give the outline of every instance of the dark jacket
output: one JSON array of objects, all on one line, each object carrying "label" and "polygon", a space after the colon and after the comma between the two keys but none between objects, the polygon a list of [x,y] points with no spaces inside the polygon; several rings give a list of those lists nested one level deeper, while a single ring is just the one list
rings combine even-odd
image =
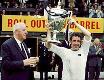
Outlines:
[{"label": "dark jacket", "polygon": [[[23,60],[26,59],[25,53],[22,53],[21,50],[16,41],[14,38],[11,38],[7,40],[2,44],[1,48],[2,60],[1,75],[1,80],[33,80],[33,73],[30,67],[28,66],[24,67]],[[29,53],[25,44],[24,45],[26,49],[26,51],[29,57],[30,57]]]},{"label": "dark jacket", "polygon": [[39,49],[38,47],[39,51],[38,49],[39,55],[39,71],[44,71],[42,72],[49,71],[50,71],[51,65],[50,67],[50,63],[52,59],[51,60],[52,56],[52,53],[49,51],[48,50],[41,41],[39,44]]},{"label": "dark jacket", "polygon": [[102,60],[100,59],[104,57],[103,51],[101,49],[98,54],[96,54],[97,50],[94,45],[90,47],[88,55],[88,65],[91,66],[101,66],[102,64]]},{"label": "dark jacket", "polygon": [[69,42],[66,40],[64,40],[63,42],[62,40],[61,47],[69,48],[70,46],[69,47]]}]

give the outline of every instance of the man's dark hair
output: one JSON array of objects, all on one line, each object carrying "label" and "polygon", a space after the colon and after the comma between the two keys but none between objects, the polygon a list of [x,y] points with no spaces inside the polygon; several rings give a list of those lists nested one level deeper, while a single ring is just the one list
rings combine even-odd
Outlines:
[{"label": "man's dark hair", "polygon": [[75,33],[71,34],[70,39],[71,41],[73,36],[77,36],[80,37],[81,41],[83,36],[82,37],[81,33],[73,32]]}]

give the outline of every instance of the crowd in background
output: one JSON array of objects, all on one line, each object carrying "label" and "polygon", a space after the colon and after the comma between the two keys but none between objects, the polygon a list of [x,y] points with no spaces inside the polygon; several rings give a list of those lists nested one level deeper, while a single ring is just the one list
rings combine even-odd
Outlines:
[{"label": "crowd in background", "polygon": [[[0,0],[0,8],[2,8],[0,11],[1,14],[16,15],[43,15],[44,13],[43,14],[44,10],[43,12],[45,6],[48,5],[50,5],[53,9],[56,5],[57,7],[58,1],[59,0]],[[90,17],[97,18],[103,18],[104,16],[104,8],[103,10],[104,6],[104,1],[102,0],[72,0],[74,1],[73,8],[74,9],[71,9],[73,11],[73,15],[74,15],[78,17],[87,17],[92,18]],[[70,0],[65,0],[65,2],[64,7],[62,4],[62,8],[69,10],[70,10],[70,4]],[[8,8],[12,8],[12,9],[8,11]],[[19,7],[21,10],[18,10]],[[29,11],[28,8],[31,8]],[[17,10],[13,10],[13,8],[15,9]],[[25,10],[26,9],[28,10]],[[13,11],[15,12],[12,12]]]},{"label": "crowd in background", "polygon": [[[91,18],[92,16],[93,18],[103,18],[104,17],[104,9],[103,9],[104,8],[104,1],[103,0],[80,0],[80,3],[78,3],[78,0],[75,1],[75,8],[74,8],[76,12],[75,12],[75,15],[80,16],[80,17],[88,17]],[[77,13],[76,13],[77,12]]]},{"label": "crowd in background", "polygon": [[44,9],[42,2],[40,2],[37,0],[31,0],[24,2],[23,2],[16,0],[17,1],[13,0],[15,1],[9,0],[4,0],[6,1],[1,1],[0,4],[1,11],[0,12],[2,15],[6,15],[4,14],[9,15],[41,15],[42,17],[43,14],[43,9],[44,11],[43,7]]}]

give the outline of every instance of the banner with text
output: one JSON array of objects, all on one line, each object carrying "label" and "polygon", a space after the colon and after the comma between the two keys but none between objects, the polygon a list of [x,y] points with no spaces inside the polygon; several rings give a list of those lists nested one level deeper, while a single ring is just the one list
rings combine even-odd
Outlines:
[{"label": "banner with text", "polygon": [[[6,15],[2,16],[2,31],[12,31],[12,28],[14,24],[20,22],[24,22],[25,23],[27,27],[27,31],[32,32],[46,32],[47,30],[45,24],[47,21],[47,20],[44,16],[38,17],[40,16],[24,16],[10,15]],[[104,31],[104,19],[102,18],[82,18],[76,17],[75,19],[79,24],[83,26],[87,29],[92,33],[103,33]],[[72,23],[69,27],[71,28],[69,29],[72,29],[76,32],[80,32],[80,30],[73,24]],[[66,28],[66,26],[63,27]]]},{"label": "banner with text", "polygon": [[[77,22],[78,23],[83,26],[92,33],[103,33],[104,31],[104,19],[102,18],[75,18],[75,19]],[[69,26],[71,27],[70,28],[74,30],[75,32],[79,32],[80,30],[73,24]]]},{"label": "banner with text", "polygon": [[22,22],[26,24],[27,30],[27,31],[34,32],[45,32],[46,30],[45,24],[47,20],[45,17],[41,16],[24,16],[10,15],[6,15],[2,16],[2,31],[12,31],[13,30],[13,26],[15,23]]}]

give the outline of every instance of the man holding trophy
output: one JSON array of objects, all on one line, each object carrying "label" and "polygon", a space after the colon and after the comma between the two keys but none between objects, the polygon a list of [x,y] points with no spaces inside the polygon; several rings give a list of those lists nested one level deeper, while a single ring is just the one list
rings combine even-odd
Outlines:
[{"label": "man holding trophy", "polygon": [[92,37],[91,39],[91,33],[82,26],[77,23],[71,16],[70,18],[70,22],[71,22],[77,26],[82,32],[85,36],[84,37],[82,41],[82,39],[80,35],[80,34],[74,32],[73,35],[72,33],[69,40],[71,48],[69,49],[62,47],[60,47],[56,45],[57,41],[56,42],[51,40],[50,33],[50,28],[48,25],[47,38],[46,47],[51,51],[55,53],[56,54],[61,57],[63,64],[62,80],[84,80],[85,78],[85,69],[86,65],[87,57],[88,54],[91,41]]}]

